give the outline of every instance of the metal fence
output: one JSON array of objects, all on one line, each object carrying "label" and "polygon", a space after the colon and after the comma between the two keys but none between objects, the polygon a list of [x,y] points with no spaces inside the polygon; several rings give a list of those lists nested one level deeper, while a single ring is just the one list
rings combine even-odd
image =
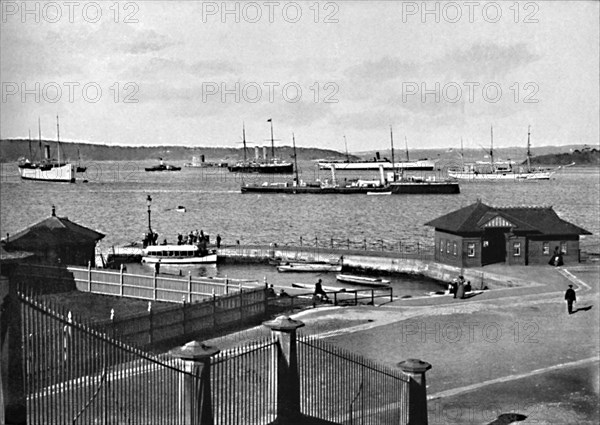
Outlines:
[{"label": "metal fence", "polygon": [[27,415],[27,423],[74,424],[106,423],[115,424],[179,424],[178,397],[179,377],[186,373],[179,368],[179,360],[164,356],[153,356],[114,340],[107,335],[80,323],[69,314],[58,312],[38,302],[31,297],[20,293],[22,328],[24,344],[23,349]]},{"label": "metal fence", "polygon": [[399,370],[391,369],[313,337],[300,335],[298,339],[298,359],[301,387],[301,410],[303,414],[338,423],[383,424],[408,424],[408,393],[410,378]]},{"label": "metal fence", "polygon": [[215,424],[240,424],[255,425],[272,423],[276,417],[276,392],[277,386],[274,365],[276,342],[271,336],[259,341],[229,350],[220,353],[211,359],[212,375],[212,405]]}]

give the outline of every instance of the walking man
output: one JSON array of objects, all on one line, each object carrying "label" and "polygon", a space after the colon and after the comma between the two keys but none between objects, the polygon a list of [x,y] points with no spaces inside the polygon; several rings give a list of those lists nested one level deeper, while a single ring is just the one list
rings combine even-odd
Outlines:
[{"label": "walking man", "polygon": [[568,315],[573,313],[572,308],[574,302],[576,302],[576,294],[574,290],[572,289],[574,285],[569,285],[569,290],[568,288],[565,294],[565,299],[567,302]]},{"label": "walking man", "polygon": [[322,300],[329,300],[329,298],[325,291],[323,290],[322,285],[322,280],[318,278],[318,282],[315,285],[314,297],[318,297]]}]

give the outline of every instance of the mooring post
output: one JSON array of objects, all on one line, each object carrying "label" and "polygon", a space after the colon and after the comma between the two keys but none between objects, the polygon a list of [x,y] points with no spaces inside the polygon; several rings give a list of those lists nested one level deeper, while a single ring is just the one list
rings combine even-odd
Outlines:
[{"label": "mooring post", "polygon": [[300,411],[300,385],[297,356],[297,329],[306,325],[302,322],[286,316],[280,316],[273,320],[264,322],[263,325],[270,329],[277,341],[277,362],[276,366],[277,384],[277,417],[275,423],[280,424],[299,424],[303,423]]},{"label": "mooring post", "polygon": [[426,379],[425,375],[427,370],[431,369],[432,365],[421,360],[415,359],[408,359],[398,364],[402,371],[410,378],[408,390],[408,425],[428,425],[427,408]]},{"label": "mooring post", "polygon": [[210,375],[211,357],[219,353],[219,349],[209,346],[197,341],[193,341],[186,344],[182,347],[177,347],[170,352],[171,356],[181,359],[185,373],[179,374],[179,422],[183,424],[196,425],[213,425],[214,423],[211,399],[211,380]]}]

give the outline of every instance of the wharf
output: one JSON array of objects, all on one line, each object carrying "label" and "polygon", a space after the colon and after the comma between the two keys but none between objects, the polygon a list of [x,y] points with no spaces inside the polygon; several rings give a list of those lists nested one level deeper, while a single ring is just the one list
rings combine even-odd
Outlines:
[{"label": "wharf", "polygon": [[416,253],[412,254],[388,251],[371,251],[328,249],[309,247],[281,247],[254,245],[237,245],[218,248],[219,261],[232,262],[264,263],[276,259],[287,261],[329,262],[341,260],[344,272],[349,271],[368,273],[396,273],[423,277],[448,283],[461,274],[468,280],[472,282],[474,289],[518,287],[530,284],[529,280],[485,271],[481,268],[466,269],[436,262],[428,255]]}]

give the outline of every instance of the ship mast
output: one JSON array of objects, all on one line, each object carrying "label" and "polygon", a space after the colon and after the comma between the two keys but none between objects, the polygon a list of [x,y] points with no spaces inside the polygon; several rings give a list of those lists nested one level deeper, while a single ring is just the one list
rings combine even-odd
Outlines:
[{"label": "ship mast", "polygon": [[275,157],[274,152],[274,141],[273,128],[272,119],[267,120],[270,122],[271,140],[271,149],[272,159],[273,161]]},{"label": "ship mast", "polygon": [[42,155],[43,155],[42,151],[42,147],[41,128],[41,124],[40,117],[38,117],[38,128],[39,144],[40,162],[41,164],[42,160]]},{"label": "ship mast", "polygon": [[392,170],[393,174],[392,181],[396,181],[395,164],[394,151],[393,138],[393,134],[392,127],[390,124],[390,136],[391,148]]},{"label": "ship mast", "polygon": [[491,167],[492,169],[494,168],[494,164],[493,147],[493,126],[491,126],[491,142],[490,155]]},{"label": "ship mast", "polygon": [[246,147],[245,130],[245,123],[243,123],[243,146],[244,164],[248,163],[247,162],[247,156]]},{"label": "ship mast", "polygon": [[58,164],[59,168],[61,166],[60,159],[60,142],[59,123],[59,118],[57,114],[57,148]]},{"label": "ship mast", "polygon": [[350,162],[349,157],[347,145],[346,137],[344,134],[343,138],[344,137],[345,146],[346,156],[346,162],[348,163]]},{"label": "ship mast", "polygon": [[527,150],[527,165],[528,171],[531,171],[531,164],[530,160],[531,156],[530,145],[530,124],[528,127]]},{"label": "ship mast", "polygon": [[28,146],[29,148],[29,157],[32,161],[33,159],[32,155],[31,138],[31,131],[30,128],[28,132],[29,134]]},{"label": "ship mast", "polygon": [[295,141],[295,137],[294,133],[292,133],[293,141],[294,163],[295,173],[296,179],[296,183],[298,186],[299,182],[298,171],[297,161],[297,157]]}]

